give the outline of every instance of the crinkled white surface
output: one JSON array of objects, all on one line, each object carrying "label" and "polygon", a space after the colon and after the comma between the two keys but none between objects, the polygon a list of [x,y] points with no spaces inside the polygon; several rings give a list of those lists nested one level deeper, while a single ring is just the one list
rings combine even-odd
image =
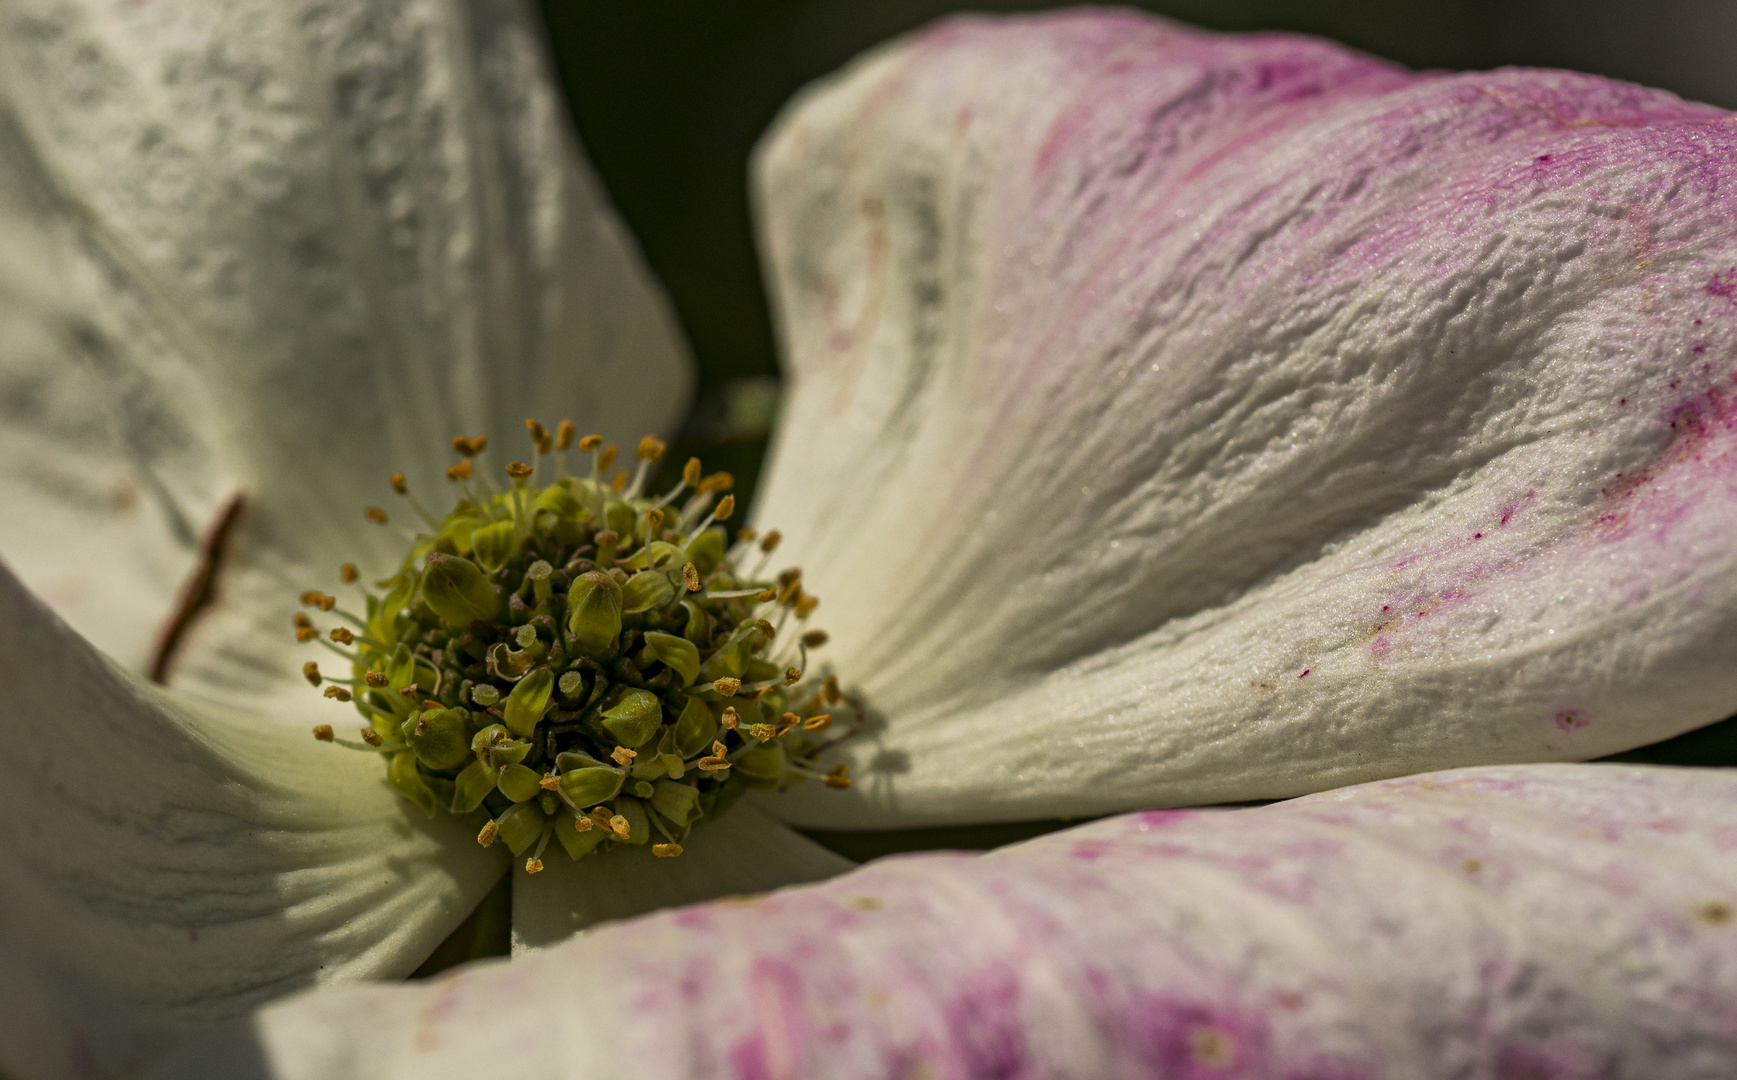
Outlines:
[{"label": "crinkled white surface", "polygon": [[1462,764],[1593,757],[1662,739],[1737,712],[1737,382],[1736,127],[1728,114],[1633,86],[1558,71],[1416,76],[1323,42],[1280,36],[1213,37],[1139,15],[1097,11],[1010,20],[954,19],[881,50],[799,97],[760,147],[756,191],[792,385],[757,520],[785,532],[779,562],[801,565],[835,643],[825,655],[886,720],[855,752],[852,792],[798,791],[775,811],[800,823],[856,826],[1027,818],[1293,795],[1373,778]]},{"label": "crinkled white surface", "polygon": [[366,3],[115,4],[96,0],[6,0],[0,7],[0,326],[4,456],[0,553],[82,633],[128,665],[137,667],[191,557],[193,538],[233,489],[252,496],[227,612],[210,622],[181,667],[184,685],[234,701],[286,689],[296,670],[279,646],[300,588],[336,589],[337,563],[354,560],[376,577],[395,568],[402,542],[359,517],[370,502],[413,520],[386,483],[400,469],[429,504],[444,502],[451,435],[490,433],[488,468],[529,453],[523,418],[571,419],[623,439],[669,428],[684,405],[692,377],[667,304],[577,151],[530,12],[516,0],[383,0]]},{"label": "crinkled white surface", "polygon": [[[0,806],[13,827],[0,837],[0,1070],[21,1080],[130,1076],[187,1035],[314,981],[407,975],[474,906],[506,864],[450,818],[429,822],[387,789],[379,759],[313,741],[312,726],[360,727],[355,710],[321,698],[298,675],[302,660],[335,658],[290,636],[299,592],[317,587],[363,605],[336,577],[345,560],[375,578],[396,568],[404,542],[361,518],[370,502],[408,518],[386,478],[401,469],[429,503],[442,504],[448,439],[458,433],[494,436],[484,466],[528,455],[523,418],[570,419],[622,439],[669,427],[684,404],[692,377],[671,314],[569,134],[529,5],[512,0],[132,4],[93,0],[0,0],[0,566],[0,727],[11,750]],[[235,491],[250,499],[212,610],[193,630],[167,692],[139,685],[138,673],[216,510]]]},{"label": "crinkled white surface", "polygon": [[462,970],[429,984],[320,990],[265,1009],[256,1023],[264,1056],[279,1080],[430,1080],[491,1075],[508,1053],[515,1073],[554,1078],[1020,1077],[1371,1080],[1471,1077],[1599,1077],[1611,1080],[1712,1080],[1737,1070],[1737,772],[1620,766],[1543,765],[1462,770],[1362,786],[1257,809],[1154,812],[1110,819],[979,857],[941,853],[884,860],[824,884],[659,915],[593,930],[558,948]]},{"label": "crinkled white surface", "polygon": [[178,1043],[291,990],[332,980],[405,977],[475,907],[503,870],[502,853],[479,848],[456,818],[431,822],[385,786],[375,756],[345,753],[257,714],[207,708],[149,685],[112,664],[48,611],[0,564],[0,740],[7,747],[5,783],[0,783],[0,868],[0,1071],[19,1080],[130,1076]]}]

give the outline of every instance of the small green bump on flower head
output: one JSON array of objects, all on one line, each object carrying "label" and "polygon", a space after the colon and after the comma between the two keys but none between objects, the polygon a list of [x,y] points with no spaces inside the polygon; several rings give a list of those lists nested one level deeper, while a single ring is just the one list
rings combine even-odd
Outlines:
[{"label": "small green bump on flower head", "polygon": [[[508,464],[505,491],[472,468],[485,437],[454,439],[453,508],[437,521],[395,473],[390,484],[429,527],[411,540],[402,562],[369,592],[351,563],[339,576],[362,597],[353,603],[312,589],[300,597],[315,617],[328,612],[347,625],[317,625],[306,611],[295,616],[297,640],[335,642],[350,669],[333,676],[311,661],[302,668],[307,681],[364,714],[361,743],[336,737],[330,724],[315,727],[316,738],[381,756],[391,788],[431,815],[446,812],[471,820],[484,847],[499,838],[536,873],[552,838],[574,859],[606,846],[650,846],[659,857],[679,855],[692,827],[722,814],[747,787],[777,789],[807,779],[848,787],[848,774],[817,765],[820,755],[861,727],[861,707],[850,699],[856,722],[839,734],[831,719],[843,695],[832,678],[809,680],[808,653],[825,639],[803,623],[817,601],[801,590],[799,572],[763,576],[764,557],[778,543],[775,532],[756,544],[750,530],[733,551],[723,525],[735,510],[729,474],[703,475],[699,461],[689,460],[676,487],[659,497],[644,490],[665,445],[650,437],[636,446],[636,471],[609,476],[617,450],[594,435],[577,441],[581,451],[595,454],[586,475],[572,476],[564,454],[577,432],[565,421],[553,435],[534,419],[526,423],[537,453],[534,465]],[[794,633],[779,634],[794,615]]]}]

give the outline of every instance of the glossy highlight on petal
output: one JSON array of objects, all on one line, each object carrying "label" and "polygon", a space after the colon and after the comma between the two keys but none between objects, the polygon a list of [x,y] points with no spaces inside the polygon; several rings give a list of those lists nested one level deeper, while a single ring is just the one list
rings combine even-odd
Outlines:
[{"label": "glossy highlight on petal", "polygon": [[1737,1069],[1737,838],[1737,774],[1721,770],[1548,765],[1459,770],[1363,786],[1256,809],[1152,812],[1114,818],[977,857],[940,853],[887,859],[821,885],[696,907],[597,929],[549,952],[468,970],[431,986],[321,990],[265,1009],[256,1024],[264,1056],[282,1080],[465,1077],[485,1072],[508,1045],[516,1067],[536,1075],[779,1078],[1054,1076],[1354,1080],[1449,1076],[1711,1078]]},{"label": "glossy highlight on petal", "polygon": [[1737,547],[1737,234],[1737,121],[1721,111],[1604,78],[1548,71],[1415,75],[1322,41],[1279,35],[1213,36],[1136,14],[1100,12],[949,20],[875,52],[793,102],[759,150],[756,194],[792,387],[760,504],[829,606],[834,659],[886,722],[848,757],[858,780],[846,799],[797,796],[776,811],[801,824],[857,826],[1043,817],[1284,796],[1427,769],[1495,762],[1588,759],[1659,740],[1737,712]]}]

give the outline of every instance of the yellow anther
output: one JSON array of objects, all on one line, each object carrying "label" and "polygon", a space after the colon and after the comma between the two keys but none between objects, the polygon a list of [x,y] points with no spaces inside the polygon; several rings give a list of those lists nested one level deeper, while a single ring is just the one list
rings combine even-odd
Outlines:
[{"label": "yellow anther", "polygon": [[769,641],[774,639],[776,634],[776,630],[770,622],[764,619],[758,619],[754,621],[761,634]]},{"label": "yellow anther", "polygon": [[654,508],[646,512],[647,535],[655,535],[656,530],[660,527],[664,519],[664,512],[660,509]]},{"label": "yellow anther", "polygon": [[848,765],[840,764],[826,774],[823,782],[829,789],[841,791],[849,788],[851,784]]},{"label": "yellow anther", "polygon": [[697,488],[701,480],[701,474],[702,468],[700,459],[693,457],[688,460],[683,469],[682,478],[684,483],[691,488]]},{"label": "yellow anther", "polygon": [[364,509],[364,516],[370,521],[374,523],[383,525],[388,523],[388,517],[384,510],[377,507],[369,506]]},{"label": "yellow anther", "polygon": [[368,671],[364,673],[363,679],[366,685],[372,688],[383,688],[387,686],[389,681],[387,676],[382,673],[374,671]]},{"label": "yellow anther", "polygon": [[742,684],[740,678],[728,677],[716,679],[712,684],[715,691],[727,697],[733,696],[739,692]]},{"label": "yellow anther", "polygon": [[827,703],[835,705],[841,701],[843,696],[838,684],[836,676],[832,675],[826,675],[823,686],[823,694]]},{"label": "yellow anther", "polygon": [[305,679],[312,685],[317,687],[322,683],[322,677],[317,663],[313,661],[309,661],[304,664],[302,668],[302,673]]},{"label": "yellow anther", "polygon": [[785,712],[780,717],[776,733],[779,737],[786,734],[801,722],[801,718],[793,712]]},{"label": "yellow anther", "polygon": [[333,627],[329,634],[331,640],[348,646],[354,642],[355,636],[351,630],[343,627]]},{"label": "yellow anther", "polygon": [[301,594],[300,601],[305,606],[316,606],[325,611],[330,611],[335,604],[335,598],[329,597],[318,591],[308,591]]},{"label": "yellow anther", "polygon": [[526,418],[525,425],[533,441],[541,448],[543,444],[549,441],[548,433],[542,424],[534,418]]},{"label": "yellow anther", "polygon": [[625,492],[629,479],[629,473],[625,470],[620,470],[615,473],[611,480],[611,488],[614,493],[619,495]]},{"label": "yellow anther", "polygon": [[615,462],[619,454],[619,447],[615,444],[611,443],[603,445],[599,453],[596,464],[599,471],[607,471]]},{"label": "yellow anther", "polygon": [[297,641],[303,643],[315,640],[318,636],[318,630],[311,625],[303,625],[296,628],[295,633]]},{"label": "yellow anther", "polygon": [[616,836],[624,840],[631,836],[631,827],[626,817],[617,813],[609,819],[609,827]]},{"label": "yellow anther", "polygon": [[738,714],[733,707],[726,707],[720,721],[720,726],[725,730],[736,730],[740,724],[740,719]]},{"label": "yellow anther", "polygon": [[727,747],[721,740],[714,740],[711,750],[713,756],[719,758],[727,757]]},{"label": "yellow anther", "polygon": [[752,541],[757,537],[758,533],[756,529],[752,527],[745,527],[738,531],[737,536],[738,540],[744,542]]},{"label": "yellow anther", "polygon": [[768,602],[774,600],[777,594],[775,590],[769,589],[765,589],[755,594],[755,600],[759,602]]},{"label": "yellow anther", "polygon": [[563,419],[558,423],[555,435],[555,443],[557,448],[563,451],[567,450],[573,443],[576,432],[575,426],[569,419]]},{"label": "yellow anther", "polygon": [[770,554],[777,548],[782,538],[782,534],[779,530],[773,529],[767,533],[761,541],[760,546],[764,554]]},{"label": "yellow anther", "polygon": [[505,470],[508,476],[515,480],[522,480],[530,476],[535,471],[532,467],[520,462],[514,461],[507,464]]},{"label": "yellow anther", "polygon": [[394,491],[401,496],[408,494],[408,489],[405,474],[401,472],[394,472],[390,478],[390,483]]},{"label": "yellow anther", "polygon": [[700,758],[696,766],[702,771],[721,771],[731,767],[731,763],[724,756],[713,756]]},{"label": "yellow anther", "polygon": [[544,790],[553,790],[559,786],[559,778],[552,772],[544,775],[539,781],[540,787]]},{"label": "yellow anther", "polygon": [[334,685],[332,686],[327,686],[324,692],[324,697],[336,699],[341,702],[347,702],[353,699],[349,690],[343,687]]},{"label": "yellow anther", "polygon": [[600,806],[591,810],[588,815],[594,826],[604,831],[612,831],[612,816],[610,810],[606,807]]},{"label": "yellow anther", "polygon": [[499,826],[497,822],[491,820],[482,827],[477,836],[477,842],[485,848],[491,846],[495,841],[499,832]]},{"label": "yellow anther", "polygon": [[784,681],[786,685],[793,685],[800,681],[802,677],[802,671],[795,667],[790,667],[786,669]]},{"label": "yellow anther", "polygon": [[378,747],[382,745],[384,741],[381,735],[371,728],[363,727],[359,731],[360,736],[365,743],[373,747]]},{"label": "yellow anther", "polygon": [[298,629],[312,627],[311,621],[305,613],[297,612],[293,617],[293,624]]},{"label": "yellow anther", "polygon": [[354,584],[359,578],[359,571],[356,565],[352,563],[345,563],[340,568],[340,578],[343,583],[348,584]]},{"label": "yellow anther", "polygon": [[544,869],[544,865],[542,861],[534,857],[527,857],[525,864],[525,871],[529,874],[535,874],[540,872]]},{"label": "yellow anther", "polygon": [[652,849],[654,856],[662,858],[675,857],[682,854],[683,850],[681,844],[673,843],[653,844]]},{"label": "yellow anther", "polygon": [[330,742],[334,741],[335,736],[333,729],[330,725],[318,725],[313,728],[313,734],[316,740]]},{"label": "yellow anther", "polygon": [[587,832],[592,830],[595,826],[588,816],[579,816],[574,819],[574,827],[577,832]]},{"label": "yellow anther", "polygon": [[714,518],[719,521],[726,521],[733,514],[735,507],[735,500],[733,495],[726,495],[718,504],[713,513]]},{"label": "yellow anther", "polygon": [[446,474],[448,479],[456,482],[470,479],[475,471],[469,459],[465,459],[447,469]]},{"label": "yellow anther", "polygon": [[683,580],[688,591],[693,592],[699,591],[701,587],[701,582],[697,567],[690,562],[684,565],[682,569]]},{"label": "yellow anther", "polygon": [[809,718],[803,722],[804,730],[811,733],[820,733],[825,731],[831,726],[832,714],[820,714]]},{"label": "yellow anther", "polygon": [[807,618],[817,607],[820,601],[817,596],[805,593],[799,596],[794,606],[794,610],[798,618]]},{"label": "yellow anther", "polygon": [[471,458],[484,452],[488,440],[486,435],[480,435],[473,438],[467,438],[460,436],[455,436],[452,441],[452,448],[454,452],[466,458]]},{"label": "yellow anther", "polygon": [[801,638],[801,643],[805,648],[816,649],[825,645],[829,640],[829,636],[826,631],[817,629],[804,633]]},{"label": "yellow anther", "polygon": [[776,730],[771,724],[763,723],[757,723],[749,726],[748,733],[751,737],[761,742],[768,741],[776,736]]},{"label": "yellow anther", "polygon": [[652,435],[645,435],[639,441],[635,450],[635,458],[649,463],[659,461],[668,446],[664,441]]},{"label": "yellow anther", "polygon": [[591,452],[597,450],[603,443],[603,437],[599,434],[590,434],[580,439],[578,443],[578,448],[583,452]]},{"label": "yellow anther", "polygon": [[624,768],[632,764],[637,755],[637,751],[618,746],[611,753],[612,759],[620,766]]},{"label": "yellow anther", "polygon": [[733,475],[727,472],[718,472],[702,478],[696,486],[697,490],[701,493],[728,491],[733,485]]}]

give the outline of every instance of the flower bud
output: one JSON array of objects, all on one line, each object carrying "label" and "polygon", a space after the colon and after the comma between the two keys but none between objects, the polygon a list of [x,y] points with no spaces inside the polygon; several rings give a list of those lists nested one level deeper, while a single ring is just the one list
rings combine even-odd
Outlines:
[{"label": "flower bud", "polygon": [[457,767],[471,757],[470,745],[471,735],[470,726],[462,713],[452,709],[430,709],[423,712],[411,722],[405,725],[405,738],[419,760],[431,770],[445,770]]},{"label": "flower bud", "polygon": [[674,743],[676,751],[684,758],[691,757],[709,745],[716,736],[718,725],[704,701],[698,697],[688,696],[674,729]]},{"label": "flower bud", "polygon": [[474,760],[455,778],[455,789],[451,807],[453,813],[464,814],[476,809],[497,785],[497,773],[486,761]]},{"label": "flower bud", "polygon": [[512,764],[500,770],[497,785],[502,794],[516,803],[522,803],[532,799],[542,792],[540,775],[534,770],[520,764]]},{"label": "flower bud", "polygon": [[698,650],[692,642],[669,634],[654,631],[645,633],[645,653],[649,658],[659,661],[676,673],[680,680],[679,685],[685,687],[693,683],[699,672],[700,662]]},{"label": "flower bud", "polygon": [[653,786],[654,790],[650,800],[652,808],[667,821],[681,828],[687,828],[699,816],[698,789],[690,785],[668,780],[659,780]]},{"label": "flower bud", "polygon": [[650,822],[643,804],[631,797],[621,796],[615,800],[614,806],[617,814],[626,819],[630,831],[624,842],[642,846],[649,840],[651,833]]},{"label": "flower bud", "polygon": [[438,808],[434,795],[424,783],[417,769],[415,754],[408,752],[402,752],[393,756],[388,766],[388,783],[399,794],[423,809],[431,818]]},{"label": "flower bud", "polygon": [[621,618],[623,607],[623,588],[606,574],[594,571],[582,575],[573,583],[568,596],[569,615],[568,630],[577,639],[579,652],[596,660],[608,660],[614,658],[621,629]]},{"label": "flower bud", "polygon": [[620,770],[599,765],[562,773],[559,782],[560,789],[572,805],[583,808],[593,806],[616,797],[622,787],[624,775]]},{"label": "flower bud", "polygon": [[489,569],[497,569],[512,557],[519,545],[514,523],[509,520],[486,525],[473,531],[470,538],[472,553],[477,562]]},{"label": "flower bud", "polygon": [[626,689],[620,695],[613,706],[602,713],[602,724],[623,747],[637,748],[649,740],[656,732],[662,722],[662,710],[660,700],[649,692],[637,689]]},{"label": "flower bud", "polygon": [[522,855],[535,844],[548,824],[548,819],[534,802],[521,802],[509,808],[496,819],[499,839],[505,842],[515,856]]},{"label": "flower bud", "polygon": [[734,763],[735,771],[753,781],[759,781],[766,784],[775,784],[782,779],[785,770],[786,756],[783,744],[777,740],[759,745],[742,754]]},{"label": "flower bud", "polygon": [[720,528],[707,528],[696,535],[690,540],[686,548],[687,559],[693,563],[702,578],[711,574],[722,561],[726,553],[726,540],[724,531]]},{"label": "flower bud", "polygon": [[667,573],[654,570],[646,570],[634,575],[622,589],[622,611],[627,614],[640,613],[662,606],[675,596],[675,587]]},{"label": "flower bud", "polygon": [[547,666],[541,666],[527,674],[517,683],[507,699],[503,710],[505,726],[516,735],[526,739],[532,736],[549,703],[555,682],[554,674]]},{"label": "flower bud", "polygon": [[423,578],[423,592],[425,603],[445,622],[454,627],[466,627],[477,621],[488,621],[496,618],[501,608],[500,598],[482,570],[468,559],[436,553],[428,555],[428,566]]}]

